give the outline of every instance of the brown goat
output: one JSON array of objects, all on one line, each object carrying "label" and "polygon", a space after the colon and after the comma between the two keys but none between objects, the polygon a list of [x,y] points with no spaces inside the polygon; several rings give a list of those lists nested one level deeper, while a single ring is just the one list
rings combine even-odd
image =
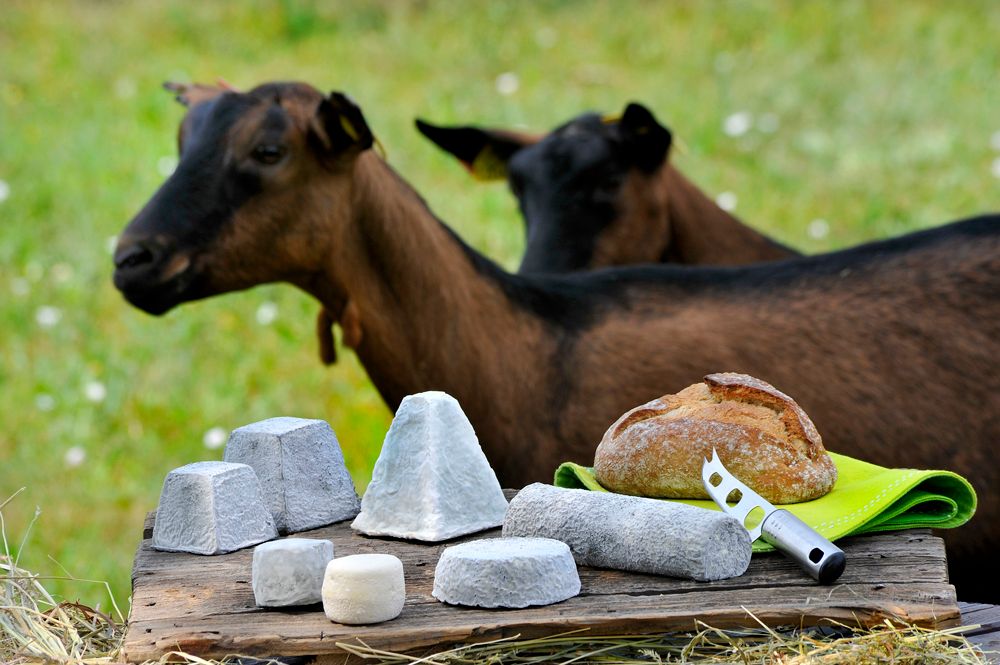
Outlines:
[{"label": "brown goat", "polygon": [[618,268],[561,276],[510,275],[468,247],[430,212],[421,197],[369,148],[374,140],[359,108],[338,92],[326,97],[305,83],[272,83],[243,94],[227,92],[190,109],[203,117],[184,139],[178,167],[123,232],[115,256],[115,284],[133,305],[158,315],[183,302],[275,281],[288,281],[316,297],[334,317],[391,409],[407,394],[437,388],[455,396],[466,411],[502,483],[510,487],[548,478],[561,460],[589,462],[605,429],[625,410],[692,383],[713,371],[737,371],[760,377],[796,398],[812,417],[830,449],[889,466],[943,467],[966,474],[981,494],[980,514],[970,526],[948,534],[956,578],[965,573],[968,595],[1000,600],[995,575],[984,581],[1000,538],[1000,473],[993,457],[1000,425],[1000,217],[984,217],[836,253],[736,268],[665,266]]},{"label": "brown goat", "polygon": [[[584,113],[544,137],[505,130],[436,126],[418,119],[415,124],[422,134],[455,157],[479,180],[506,178],[518,200],[526,228],[526,246],[519,272],[564,272],[616,265],[665,262],[692,264],[735,265],[788,258],[799,254],[748,226],[717,205],[668,161],[672,137],[647,108],[632,102],[617,119]],[[540,153],[532,147],[553,140],[559,141],[558,154],[551,150]]]}]

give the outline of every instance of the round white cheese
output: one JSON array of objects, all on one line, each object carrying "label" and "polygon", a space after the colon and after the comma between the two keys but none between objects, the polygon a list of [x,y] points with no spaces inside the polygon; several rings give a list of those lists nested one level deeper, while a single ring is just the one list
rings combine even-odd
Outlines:
[{"label": "round white cheese", "polygon": [[396,556],[375,553],[354,555],[334,559],[327,564],[322,589],[322,598],[325,615],[332,621],[344,624],[366,624],[377,623],[394,619],[401,613],[405,598],[405,585],[402,562]]},{"label": "round white cheese", "polygon": [[576,565],[569,547],[564,543],[554,539],[512,537],[478,540],[450,547],[443,551],[436,568],[432,595],[445,603],[486,607],[522,608],[532,605],[547,605],[565,600],[578,594],[581,587]]}]

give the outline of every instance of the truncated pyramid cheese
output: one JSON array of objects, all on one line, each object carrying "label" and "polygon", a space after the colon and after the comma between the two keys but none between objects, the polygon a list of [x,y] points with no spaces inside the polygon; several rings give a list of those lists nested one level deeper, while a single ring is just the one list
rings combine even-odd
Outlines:
[{"label": "truncated pyramid cheese", "polygon": [[387,434],[370,483],[362,499],[361,512],[351,526],[362,533],[435,542],[501,525],[508,505],[496,477],[481,448],[472,426],[456,400],[447,393],[432,391],[409,396],[403,399]]},{"label": "truncated pyramid cheese", "polygon": [[258,475],[279,533],[295,533],[355,517],[359,510],[359,501],[337,439],[329,424],[322,420],[287,417],[276,417],[238,428],[232,432],[225,450],[225,461],[249,464]]},{"label": "truncated pyramid cheese", "polygon": [[435,571],[433,596],[446,603],[487,607],[521,608],[533,605],[546,605],[565,600],[578,594],[581,586],[574,559],[568,545],[554,539],[510,537],[478,540],[449,547],[442,553]]},{"label": "truncated pyramid cheese", "polygon": [[271,514],[265,505],[260,483],[253,470],[248,465],[213,461],[206,461],[185,465],[170,472],[164,481],[152,535],[152,545],[155,549],[211,555],[237,550],[275,538],[277,534]]}]

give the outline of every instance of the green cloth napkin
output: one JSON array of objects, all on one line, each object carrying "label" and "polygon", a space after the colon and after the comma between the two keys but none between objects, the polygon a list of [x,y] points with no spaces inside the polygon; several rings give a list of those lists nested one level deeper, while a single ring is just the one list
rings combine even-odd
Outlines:
[{"label": "green cloth napkin", "polygon": [[[850,535],[920,527],[949,528],[960,526],[969,520],[975,511],[977,500],[975,492],[968,480],[952,472],[939,470],[889,469],[844,456],[829,453],[838,470],[838,481],[828,494],[812,501],[782,505],[831,541]],[[572,463],[564,463],[556,470],[554,484],[559,487],[607,491],[595,479],[592,468]],[[680,503],[716,510],[720,510],[712,500],[676,500]],[[771,551],[773,547],[759,539],[753,545],[754,551]]]}]

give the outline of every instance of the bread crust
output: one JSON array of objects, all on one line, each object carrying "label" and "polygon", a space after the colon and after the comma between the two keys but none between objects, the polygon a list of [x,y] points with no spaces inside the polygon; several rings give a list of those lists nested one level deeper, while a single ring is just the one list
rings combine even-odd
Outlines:
[{"label": "bread crust", "polygon": [[596,451],[594,465],[595,477],[606,489],[625,494],[663,498],[696,499],[709,498],[701,479],[702,464],[714,448],[729,472],[774,504],[794,503],[818,498],[831,490],[838,474],[811,419],[790,397],[760,379],[732,372],[706,375],[703,383],[691,385],[678,393],[667,395],[635,408],[624,414],[608,429]]}]

